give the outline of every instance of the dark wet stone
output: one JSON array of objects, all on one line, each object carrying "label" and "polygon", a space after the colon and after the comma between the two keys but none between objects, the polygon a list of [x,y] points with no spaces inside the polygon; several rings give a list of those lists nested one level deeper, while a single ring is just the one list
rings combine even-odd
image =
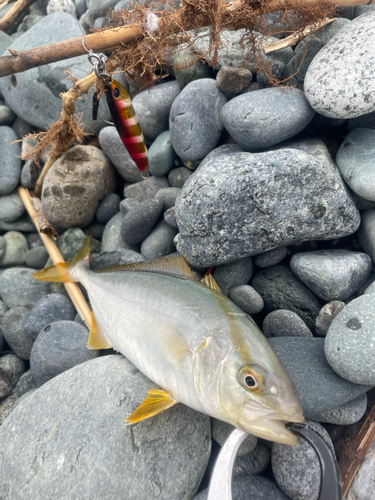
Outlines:
[{"label": "dark wet stone", "polygon": [[155,195],[158,190],[164,188],[169,187],[169,183],[165,177],[158,177],[152,176],[145,180],[141,181],[126,187],[125,186],[124,193],[125,198],[134,198],[142,202],[148,199],[154,198]]},{"label": "dark wet stone", "polygon": [[173,169],[169,172],[168,179],[169,184],[173,187],[180,188],[182,188],[185,183],[190,176],[192,175],[192,171],[189,169],[185,167],[179,167]]},{"label": "dark wet stone", "polygon": [[163,220],[157,224],[157,225],[141,244],[141,253],[145,258],[146,260],[150,260],[165,256],[175,251],[174,237],[175,237],[178,231],[169,225]]},{"label": "dark wet stone", "polygon": [[12,350],[16,355],[23,359],[29,360],[34,339],[27,334],[24,329],[24,321],[30,310],[28,307],[23,307],[19,306],[10,308],[4,315],[1,328],[5,339]]},{"label": "dark wet stone", "polygon": [[30,370],[28,370],[22,374],[17,383],[15,388],[20,397],[21,396],[34,389],[37,389],[39,386],[33,377]]},{"label": "dark wet stone", "polygon": [[245,258],[231,263],[216,267],[213,277],[224,295],[229,296],[232,289],[240,285],[248,284],[253,274],[253,264],[251,258]]},{"label": "dark wet stone", "polygon": [[262,331],[266,337],[312,337],[312,333],[300,316],[292,311],[283,309],[277,309],[266,316],[263,322]]},{"label": "dark wet stone", "polygon": [[147,199],[128,212],[123,218],[121,226],[121,238],[128,244],[134,245],[141,243],[151,231],[155,225],[163,209],[163,202],[159,199]]},{"label": "dark wet stone", "polygon": [[287,247],[279,247],[272,250],[267,251],[257,255],[254,258],[254,264],[259,267],[263,268],[270,267],[279,263],[286,257],[287,253]]},{"label": "dark wet stone", "polygon": [[119,210],[120,201],[120,196],[115,193],[110,193],[101,201],[96,212],[96,218],[100,224],[106,224]]}]

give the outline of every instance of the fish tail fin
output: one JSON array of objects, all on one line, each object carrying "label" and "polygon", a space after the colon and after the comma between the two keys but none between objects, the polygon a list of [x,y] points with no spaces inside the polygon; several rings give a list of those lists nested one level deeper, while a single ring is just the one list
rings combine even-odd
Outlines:
[{"label": "fish tail fin", "polygon": [[92,229],[89,234],[85,241],[83,246],[70,263],[58,263],[55,265],[48,267],[32,274],[34,278],[41,281],[56,282],[72,283],[78,281],[71,276],[73,268],[74,270],[80,262],[88,259],[89,253],[92,237]]}]

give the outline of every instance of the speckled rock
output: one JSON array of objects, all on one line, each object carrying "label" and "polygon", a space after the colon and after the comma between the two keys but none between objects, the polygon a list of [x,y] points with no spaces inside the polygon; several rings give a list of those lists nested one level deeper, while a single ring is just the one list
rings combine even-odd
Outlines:
[{"label": "speckled rock", "polygon": [[182,188],[185,183],[187,180],[192,174],[191,170],[185,167],[177,167],[179,168],[172,169],[169,174],[168,176],[168,180],[169,184],[173,187],[180,188]]},{"label": "speckled rock", "polygon": [[144,201],[147,199],[153,198],[158,190],[164,188],[169,187],[169,183],[165,177],[159,177],[151,176],[146,180],[127,186],[124,190],[124,194],[125,198],[132,198],[136,199],[140,201]]},{"label": "speckled rock", "polygon": [[305,78],[304,89],[306,97],[312,107],[321,114],[333,118],[354,118],[375,110],[375,100],[373,89],[375,58],[375,33],[374,28],[375,12],[371,11],[357,18],[342,28],[325,46],[315,57],[310,65]]},{"label": "speckled rock", "polygon": [[17,186],[19,182],[22,162],[20,157],[21,149],[20,143],[14,143],[18,138],[16,132],[11,128],[7,126],[0,126],[0,156],[2,160],[0,168],[0,195],[4,195],[12,193]]},{"label": "speckled rock", "polygon": [[79,365],[55,378],[36,391],[19,405],[9,416],[0,429],[1,469],[5,472],[0,487],[0,495],[6,500],[11,500],[14,490],[29,498],[56,499],[56,491],[63,491],[67,497],[88,498],[95,500],[106,498],[121,498],[126,491],[127,498],[159,498],[165,500],[194,496],[206,468],[210,454],[211,442],[209,418],[182,405],[178,405],[135,426],[124,426],[124,418],[134,410],[154,385],[122,356],[114,355],[99,358]]},{"label": "speckled rock", "polygon": [[25,318],[23,327],[26,334],[35,339],[41,330],[50,323],[64,320],[73,321],[76,314],[76,312],[71,301],[64,295],[56,293],[52,293],[45,296],[35,305]]},{"label": "speckled rock", "polygon": [[367,210],[361,214],[361,223],[357,235],[358,241],[361,246],[366,253],[371,257],[373,263],[375,263],[375,210]]},{"label": "speckled rock", "polygon": [[0,371],[6,374],[11,384],[12,388],[15,387],[21,376],[25,371],[25,364],[23,360],[17,356],[13,354],[6,354],[0,358]]},{"label": "speckled rock", "polygon": [[167,188],[163,188],[158,191],[155,195],[154,197],[156,200],[160,200],[163,204],[163,211],[167,210],[175,205],[176,197],[180,194],[181,190],[180,188],[173,187],[169,187]]},{"label": "speckled rock", "polygon": [[169,129],[161,133],[154,141],[149,149],[148,154],[149,164],[148,169],[150,174],[156,176],[163,176],[167,174],[172,169],[176,155],[173,149],[170,137]]},{"label": "speckled rock", "polygon": [[371,346],[375,344],[375,303],[373,294],[365,294],[353,300],[336,316],[328,330],[325,340],[325,353],[327,360],[330,365],[339,375],[345,379],[358,384],[364,384],[375,385],[375,361],[372,352]]},{"label": "speckled rock", "polygon": [[306,100],[303,91],[296,89],[267,88],[260,91],[243,94],[233,99],[223,106],[220,115],[223,125],[238,145],[245,151],[250,151],[269,147],[292,137],[304,129],[310,122],[314,116],[314,112]]},{"label": "speckled rock", "polygon": [[354,233],[360,224],[359,212],[349,196],[337,171],[324,152],[311,154],[295,149],[283,149],[254,154],[242,152],[237,145],[224,145],[215,150],[203,160],[195,174],[187,180],[176,202],[176,216],[180,233],[177,239],[177,248],[192,265],[209,266],[227,263],[246,256],[255,255],[274,248],[312,239],[332,239]]},{"label": "speckled rock", "polygon": [[178,229],[177,221],[176,220],[175,208],[174,206],[165,211],[163,216],[168,225],[169,225],[173,228]]},{"label": "speckled rock", "polygon": [[[300,443],[295,446],[291,446],[274,443],[272,450],[272,470],[277,483],[284,492],[293,500],[318,500],[321,478],[321,470],[319,460],[313,447],[302,437]],[[333,444],[326,430],[319,424],[315,422],[306,422],[307,426],[319,434],[324,440],[334,453]]]},{"label": "speckled rock", "polygon": [[324,337],[327,333],[330,326],[332,322],[337,315],[345,306],[345,302],[339,301],[333,301],[324,305],[316,319],[315,326],[315,331],[318,336]]},{"label": "speckled rock", "polygon": [[23,203],[19,194],[15,190],[15,192],[6,195],[0,196],[0,218],[5,222],[12,222],[16,221],[24,214],[25,208]]},{"label": "speckled rock", "polygon": [[[11,394],[12,390],[13,390],[11,382],[10,382],[8,377],[4,371],[0,369],[0,401],[2,400]],[[0,408],[1,410],[1,405]]]},{"label": "speckled rock", "polygon": [[141,203],[132,210],[131,210],[123,217],[121,228],[121,236],[124,241],[129,244],[137,244],[142,242],[151,231],[155,225],[163,209],[163,204],[161,200],[157,199],[148,199]]},{"label": "speckled rock", "polygon": [[295,275],[319,297],[325,301],[340,300],[344,301],[350,297],[366,280],[370,274],[372,265],[371,258],[365,253],[355,252],[338,249],[296,253],[290,261],[290,266]]},{"label": "speckled rock", "polygon": [[142,129],[145,136],[151,139],[155,139],[159,134],[168,129],[168,120],[170,111],[172,104],[181,91],[177,81],[169,81],[155,86],[148,90],[143,91],[136,95],[132,101],[134,109],[138,117]]},{"label": "speckled rock", "polygon": [[253,77],[251,71],[245,68],[235,68],[227,66],[222,66],[219,71],[216,77],[216,82],[219,89],[223,92],[239,93],[243,91],[251,82]]},{"label": "speckled rock", "polygon": [[229,296],[231,289],[238,286],[247,284],[250,280],[253,274],[253,264],[251,258],[246,258],[244,259],[238,260],[231,263],[216,267],[213,276],[216,282],[224,295]]},{"label": "speckled rock", "polygon": [[264,305],[263,299],[256,290],[252,287],[248,285],[242,285],[231,288],[229,296],[230,296],[230,299],[244,311],[249,314],[255,314],[259,312],[263,309]]},{"label": "speckled rock", "polygon": [[186,49],[178,52],[177,53],[173,61],[175,66],[174,71],[175,77],[181,90],[187,85],[193,81],[200,79],[209,77],[209,70],[208,66],[204,64],[192,53],[191,48]]},{"label": "speckled rock", "polygon": [[[288,500],[288,498],[273,481],[264,477],[252,476],[247,477],[238,477],[233,480],[232,487],[233,500]],[[193,500],[207,500],[208,496],[208,490],[206,489],[199,493]]]},{"label": "speckled rock", "polygon": [[279,247],[259,254],[254,257],[254,264],[259,267],[263,268],[270,267],[279,263],[286,257],[287,253],[287,247]]},{"label": "speckled rock", "polygon": [[30,370],[28,370],[22,374],[17,383],[15,388],[19,396],[21,396],[34,389],[36,389],[39,387],[32,375]]},{"label": "speckled rock", "polygon": [[39,281],[33,278],[32,274],[38,270],[34,269],[16,268],[11,268],[4,271],[1,276],[0,285],[0,295],[7,306],[10,307],[20,306],[27,307],[32,307],[45,295],[49,293],[50,289],[50,283]]},{"label": "speckled rock", "polygon": [[48,252],[44,246],[38,246],[28,251],[25,258],[26,265],[29,267],[37,269],[42,269],[46,264],[48,260],[49,256]]},{"label": "speckled rock", "polygon": [[26,263],[26,256],[29,249],[26,237],[21,233],[17,231],[10,231],[4,234],[3,239],[5,243],[4,250],[5,250],[3,255],[0,259],[0,267],[12,265],[14,266],[18,265],[22,265]]},{"label": "speckled rock", "polygon": [[335,373],[328,363],[324,353],[324,339],[318,338],[286,337],[276,337],[268,339],[269,343],[295,384],[305,417],[309,418],[345,404],[366,393],[372,386],[353,383],[347,381]]},{"label": "speckled rock", "polygon": [[121,236],[121,227],[123,218],[123,214],[119,211],[106,225],[103,234],[102,238],[102,242],[101,251],[105,252],[126,248],[134,251],[138,251],[138,247],[134,245],[130,245],[124,242]]},{"label": "speckled rock", "polygon": [[29,359],[34,339],[25,333],[24,327],[24,321],[30,310],[30,308],[19,306],[10,308],[3,317],[1,329],[2,327],[3,336],[14,353],[21,358],[27,360]]},{"label": "speckled rock", "polygon": [[90,224],[93,220],[100,200],[110,193],[114,191],[116,183],[114,169],[101,150],[92,146],[76,146],[56,160],[44,179],[42,195],[42,207],[45,215],[49,221],[66,228],[73,227],[83,227]]},{"label": "speckled rock", "polygon": [[141,202],[138,200],[134,198],[126,198],[120,202],[120,210],[123,216],[124,216],[130,211],[134,208],[140,205]]},{"label": "speckled rock", "polygon": [[262,331],[266,337],[312,337],[312,333],[303,320],[297,314],[292,311],[284,309],[277,309],[266,316],[263,322]]},{"label": "speckled rock", "polygon": [[110,193],[101,201],[96,212],[96,218],[100,224],[106,224],[115,214],[119,212],[119,207],[121,199],[119,195],[115,193]]},{"label": "speckled rock", "polygon": [[14,405],[19,398],[19,397],[17,393],[14,388],[10,395],[1,401],[0,402],[0,424],[1,426],[7,417],[8,417],[12,410]]},{"label": "speckled rock", "polygon": [[355,193],[366,200],[375,201],[375,175],[373,167],[375,160],[375,130],[363,128],[357,128],[349,132],[345,138],[338,151],[336,157],[336,163],[344,180]]},{"label": "speckled rock", "polygon": [[169,120],[169,126],[172,145],[178,156],[184,160],[196,161],[201,160],[214,149],[221,136],[223,129],[223,125],[219,116],[222,108],[227,101],[226,95],[218,89],[215,80],[206,78],[190,82],[175,100],[171,108]]},{"label": "speckled rock", "polygon": [[[217,419],[211,417],[211,422],[212,436],[215,441],[221,446],[223,446],[230,434],[233,432],[234,428],[233,426],[227,423]],[[238,454],[239,458],[240,457],[249,453],[254,450],[257,444],[258,438],[250,434],[249,435],[240,447]]]},{"label": "speckled rock", "polygon": [[134,263],[144,261],[144,257],[139,253],[128,249],[122,248],[124,249],[120,249],[107,252],[103,252],[97,257],[91,261],[90,266],[91,270],[101,269],[110,266]]},{"label": "speckled rock", "polygon": [[121,139],[115,127],[111,126],[102,129],[99,134],[99,142],[102,149],[105,154],[115,167],[122,178],[131,183],[142,181],[142,176],[135,163],[130,156],[121,140]]},{"label": "speckled rock", "polygon": [[145,258],[146,260],[150,260],[165,256],[175,251],[174,237],[176,236],[178,230],[173,228],[162,219],[152,231],[144,240],[141,245],[141,253]]},{"label": "speckled rock", "polygon": [[33,345],[30,358],[30,367],[31,373],[38,385],[42,385],[54,377],[75,366],[98,356],[100,351],[96,350],[91,350],[86,347],[88,341],[89,335],[88,329],[74,321],[56,321],[45,326],[39,333]]},{"label": "speckled rock", "polygon": [[365,413],[367,405],[367,394],[363,394],[357,398],[339,407],[335,408],[314,416],[310,416],[311,419],[322,423],[327,423],[341,425],[350,425],[355,423],[359,421]]},{"label": "speckled rock", "polygon": [[258,442],[256,446],[252,451],[245,455],[237,457],[234,467],[234,477],[245,476],[250,476],[260,474],[268,465],[270,461],[271,455],[270,450],[263,444]]}]

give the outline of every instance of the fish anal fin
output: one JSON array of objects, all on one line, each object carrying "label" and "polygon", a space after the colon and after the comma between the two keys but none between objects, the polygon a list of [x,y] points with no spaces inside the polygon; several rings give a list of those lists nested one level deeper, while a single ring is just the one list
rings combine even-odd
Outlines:
[{"label": "fish anal fin", "polygon": [[193,355],[182,336],[179,333],[174,326],[164,321],[160,321],[157,327],[157,331],[159,340],[162,347],[165,352],[172,361],[178,365],[180,365],[188,356]]},{"label": "fish anal fin", "polygon": [[200,281],[209,288],[216,291],[221,293],[221,289],[220,288],[213,277],[212,274],[208,274]]},{"label": "fish anal fin", "polygon": [[97,321],[95,317],[94,313],[91,313],[91,327],[89,339],[87,344],[87,348],[95,350],[100,349],[107,349],[112,347],[102,330]]},{"label": "fish anal fin", "polygon": [[152,389],[148,391],[148,395],[138,408],[125,420],[129,424],[133,424],[135,423],[151,417],[160,413],[176,404],[177,402],[171,394],[164,390],[156,389]]},{"label": "fish anal fin", "polygon": [[148,272],[153,273],[162,274],[184,279],[194,279],[193,274],[187,262],[182,255],[171,255],[173,256],[168,256],[149,261],[145,261],[136,263],[111,266],[96,270],[97,273],[116,271]]}]

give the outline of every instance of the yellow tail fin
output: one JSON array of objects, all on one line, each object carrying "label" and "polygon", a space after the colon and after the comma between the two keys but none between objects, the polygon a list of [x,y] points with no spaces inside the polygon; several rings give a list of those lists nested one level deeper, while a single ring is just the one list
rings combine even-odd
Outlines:
[{"label": "yellow tail fin", "polygon": [[70,277],[70,271],[73,265],[80,261],[88,258],[92,237],[92,228],[89,234],[85,241],[83,246],[70,263],[57,263],[56,265],[48,267],[40,271],[33,273],[33,277],[38,280],[44,281],[55,282],[65,282],[63,283],[75,282],[75,280]]}]

